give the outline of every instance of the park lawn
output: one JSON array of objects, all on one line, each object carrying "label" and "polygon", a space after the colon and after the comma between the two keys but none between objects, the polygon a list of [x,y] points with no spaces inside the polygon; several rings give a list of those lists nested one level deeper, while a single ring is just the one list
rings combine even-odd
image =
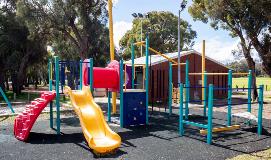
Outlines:
[{"label": "park lawn", "polygon": [[[266,91],[270,91],[271,89],[271,78],[265,77],[257,77],[256,81],[257,85],[257,86],[262,85],[264,85],[264,90]],[[248,78],[242,77],[240,78],[233,78],[233,86],[235,89],[238,85],[238,88],[247,88],[248,80]]]},{"label": "park lawn", "polygon": [[[22,92],[21,94],[17,95],[16,94],[16,99],[17,103],[19,101],[23,102],[28,101],[28,97],[28,93]],[[14,94],[12,91],[8,91],[5,93],[9,101],[13,102]],[[40,97],[40,94],[38,93],[30,93],[30,97],[29,97],[30,99],[34,99]],[[0,94],[0,101],[1,103],[5,102],[2,96]]]}]

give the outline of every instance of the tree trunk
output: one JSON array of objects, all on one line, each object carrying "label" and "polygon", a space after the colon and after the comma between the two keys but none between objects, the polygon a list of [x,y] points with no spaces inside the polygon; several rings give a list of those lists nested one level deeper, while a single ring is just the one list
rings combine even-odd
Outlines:
[{"label": "tree trunk", "polygon": [[7,74],[6,75],[5,81],[6,83],[6,90],[9,90],[9,83],[8,79],[9,81]]},{"label": "tree trunk", "polygon": [[2,70],[0,70],[0,87],[1,87],[3,91],[5,91],[5,87],[4,83],[5,81],[5,72],[4,74]]},{"label": "tree trunk", "polygon": [[269,75],[270,78],[271,76],[271,42],[266,42],[269,40],[266,40],[265,45],[262,45],[257,38],[257,36],[252,36],[252,43],[255,49],[258,53],[262,61],[263,70],[265,71],[267,75]]},{"label": "tree trunk", "polygon": [[241,44],[244,55],[245,58],[247,62],[249,68],[252,72],[252,83],[253,93],[252,98],[254,102],[257,99],[258,95],[256,83],[256,72],[255,72],[256,70],[255,63],[252,57],[251,56],[249,47],[247,48],[242,42]]},{"label": "tree trunk", "polygon": [[25,70],[26,70],[30,55],[30,53],[27,53],[22,59],[20,65],[19,71],[17,73],[17,77],[16,90],[16,94],[20,94],[22,89],[23,89],[23,85],[25,81],[26,76],[25,74]]}]

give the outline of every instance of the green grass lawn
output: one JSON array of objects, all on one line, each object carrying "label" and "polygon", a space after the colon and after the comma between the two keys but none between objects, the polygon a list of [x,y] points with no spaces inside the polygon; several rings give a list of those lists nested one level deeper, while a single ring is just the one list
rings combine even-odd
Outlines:
[{"label": "green grass lawn", "polygon": [[[16,101],[20,101],[23,102],[28,101],[28,93],[24,93],[26,92],[22,93],[18,95],[16,95]],[[9,101],[13,102],[14,94],[12,91],[8,91],[5,93],[7,97],[9,100]],[[40,94],[38,93],[31,93],[30,92],[29,97],[30,100],[40,97]],[[0,95],[0,101],[1,103],[5,102],[1,94]]]},{"label": "green grass lawn", "polygon": [[[22,93],[18,95],[16,95],[16,101],[19,102],[28,102],[28,93],[22,92],[24,93]],[[10,102],[14,102],[13,97],[14,99],[14,93],[12,91],[8,91],[5,93],[7,97]],[[32,99],[38,98],[40,97],[40,93],[29,93],[29,100],[34,100]],[[60,95],[60,101],[61,103],[65,103],[70,101],[69,97],[65,96],[64,98],[64,95]],[[1,95],[0,93],[0,103],[5,103],[5,102],[2,96]]]},{"label": "green grass lawn", "polygon": [[[266,91],[270,91],[271,89],[271,78],[263,77],[257,77],[256,82],[258,87],[260,85],[264,85],[264,90]],[[237,86],[240,88],[247,88],[248,80],[248,78],[244,78],[243,77],[239,78],[233,78],[233,87],[235,88]]]}]

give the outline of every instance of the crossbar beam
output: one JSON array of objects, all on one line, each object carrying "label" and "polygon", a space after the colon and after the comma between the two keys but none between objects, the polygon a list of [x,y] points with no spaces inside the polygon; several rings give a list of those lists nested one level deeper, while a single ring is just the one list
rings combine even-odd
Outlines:
[{"label": "crossbar beam", "polygon": [[196,127],[203,128],[207,129],[208,126],[204,124],[194,122],[190,121],[183,120],[183,124],[184,123],[188,125],[195,126]]},{"label": "crossbar beam", "polygon": [[[224,127],[213,128],[212,131],[213,133],[222,132],[230,131],[238,129],[240,129],[240,125],[234,125],[230,126]],[[200,130],[200,134],[205,135],[207,135],[208,132],[205,128],[204,130]]]},{"label": "crossbar beam", "polygon": [[[174,60],[162,53],[161,53],[150,47],[148,47],[149,50],[165,58],[171,62],[175,64],[178,64],[178,62]],[[146,45],[142,44],[142,46],[146,47]]]},{"label": "crossbar beam", "polygon": [[[189,75],[228,75],[228,73],[189,73]],[[232,75],[249,75],[249,73],[232,73]]]}]

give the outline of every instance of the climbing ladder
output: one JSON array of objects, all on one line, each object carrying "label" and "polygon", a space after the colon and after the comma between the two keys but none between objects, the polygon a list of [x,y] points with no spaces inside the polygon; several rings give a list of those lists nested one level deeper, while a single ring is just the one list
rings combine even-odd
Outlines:
[{"label": "climbing ladder", "polygon": [[55,92],[44,92],[41,94],[41,98],[37,98],[33,101],[31,101],[31,104],[27,105],[26,106],[24,111],[16,116],[14,124],[14,134],[17,139],[22,141],[26,141],[33,126],[36,120],[42,111],[48,104],[50,102],[55,98],[56,94]]}]

